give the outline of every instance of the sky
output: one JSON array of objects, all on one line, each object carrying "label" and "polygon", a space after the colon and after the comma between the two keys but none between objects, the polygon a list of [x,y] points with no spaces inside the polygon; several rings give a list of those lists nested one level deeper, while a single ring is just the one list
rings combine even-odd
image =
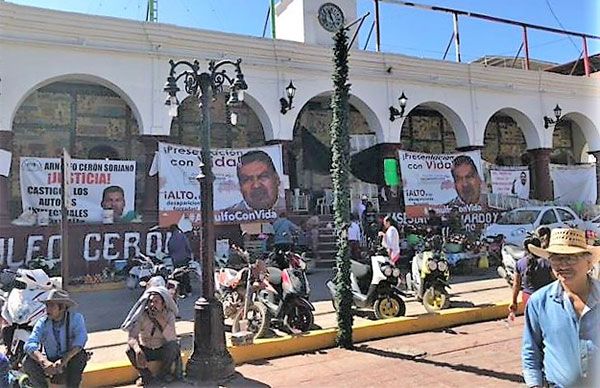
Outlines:
[{"label": "sky", "polygon": [[[600,36],[600,0],[411,0],[417,3],[452,8],[540,25]],[[382,51],[397,53],[418,57],[441,59],[452,36],[453,24],[451,14],[421,10],[390,3],[380,2]],[[270,0],[158,0],[158,18],[161,23],[262,37]],[[485,55],[499,55],[515,57],[522,42],[522,31],[520,27],[490,22],[467,17],[459,17],[462,62],[469,62]],[[145,21],[147,0],[5,0],[17,4]],[[530,57],[550,62],[565,63],[579,58],[582,51],[582,38],[531,30],[528,32]],[[358,16],[371,12],[359,33],[359,48],[375,51],[374,34],[367,43],[367,36],[373,21],[373,0],[357,0]],[[600,52],[600,40],[588,39],[589,55]],[[454,49],[452,45],[445,59],[454,61]],[[270,26],[266,30],[266,37],[270,38]]]}]

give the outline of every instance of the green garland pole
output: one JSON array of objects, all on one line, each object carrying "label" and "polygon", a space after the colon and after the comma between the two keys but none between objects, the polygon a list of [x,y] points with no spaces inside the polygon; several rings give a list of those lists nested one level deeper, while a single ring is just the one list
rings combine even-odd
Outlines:
[{"label": "green garland pole", "polygon": [[331,101],[332,117],[330,131],[332,154],[332,165],[331,169],[334,193],[334,217],[337,249],[336,258],[337,274],[335,280],[336,294],[338,331],[336,339],[337,346],[349,349],[353,348],[352,331],[353,318],[352,313],[352,296],[350,278],[350,258],[347,234],[350,218],[350,198],[348,184],[349,158],[350,140],[348,126],[349,107],[348,100],[350,86],[348,82],[348,59],[349,51],[347,40],[346,29],[342,28],[334,35],[334,70],[333,77],[334,89]]}]

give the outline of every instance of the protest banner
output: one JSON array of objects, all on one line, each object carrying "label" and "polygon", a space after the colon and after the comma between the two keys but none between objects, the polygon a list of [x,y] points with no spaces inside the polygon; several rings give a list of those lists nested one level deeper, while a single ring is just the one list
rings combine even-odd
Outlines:
[{"label": "protest banner", "polygon": [[483,178],[480,152],[475,151],[451,154],[430,154],[406,151],[400,150],[399,154],[406,211],[406,216],[410,218],[418,218],[427,217],[427,212],[431,209],[442,215],[447,214],[454,207],[458,208],[464,223],[471,230],[480,229],[485,225],[495,222],[498,217],[497,211],[488,206],[485,183]]},{"label": "protest banner", "polygon": [[[277,218],[277,213],[285,209],[284,182],[282,155],[282,150],[280,145],[253,148],[235,149],[212,149],[211,154],[212,160],[214,199],[213,205],[216,224],[236,224],[252,222],[272,221]],[[200,148],[166,143],[159,143],[156,162],[159,176],[159,222],[161,226],[191,222],[195,227],[201,223],[200,208],[200,188],[198,179],[200,160]],[[241,162],[243,166],[238,170],[238,166]]]},{"label": "protest banner", "polygon": [[[114,268],[114,260],[129,260],[144,255],[154,257],[165,252],[171,233],[164,230],[153,230],[154,223],[120,223],[108,225],[96,223],[94,224],[82,224],[69,228],[69,274],[72,279],[87,275],[101,274],[107,268]],[[62,255],[61,233],[58,223],[47,226],[25,226],[15,227],[11,225],[0,225],[0,266],[14,270],[25,265],[34,258],[41,257],[60,262]]]},{"label": "protest banner", "polygon": [[[88,223],[101,222],[104,208],[112,208],[115,221],[129,221],[134,218],[135,210],[135,180],[136,166],[134,161],[91,160],[71,159],[68,190],[67,197],[70,202],[67,207],[69,221],[76,223]],[[61,220],[61,159],[55,158],[20,157],[20,186],[23,212],[47,213],[50,223],[56,223]]]},{"label": "protest banner", "polygon": [[526,166],[504,167],[493,166],[490,170],[492,190],[493,193],[498,194],[517,197],[521,199],[529,199],[530,184],[529,175],[529,171]]},{"label": "protest banner", "polygon": [[594,164],[572,165],[566,165],[550,164],[550,175],[552,179],[554,192],[554,199],[557,203],[568,204],[572,204],[580,202],[591,204],[595,204],[597,196],[597,188],[596,167]]}]

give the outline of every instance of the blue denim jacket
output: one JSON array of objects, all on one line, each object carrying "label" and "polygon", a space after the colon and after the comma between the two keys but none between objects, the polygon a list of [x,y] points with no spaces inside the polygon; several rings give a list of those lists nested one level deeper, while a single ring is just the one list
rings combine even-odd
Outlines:
[{"label": "blue denim jacket", "polygon": [[522,352],[523,374],[527,386],[543,385],[544,378],[548,383],[561,387],[580,386],[586,382],[591,382],[592,377],[590,373],[597,372],[600,341],[600,281],[592,279],[592,288],[587,303],[590,310],[578,319],[571,301],[565,297],[565,292],[559,281],[555,281],[534,293],[528,302],[525,313],[525,324],[522,345]]},{"label": "blue denim jacket", "polygon": [[[61,358],[67,353],[66,344],[66,320],[61,321],[58,331],[59,338],[58,341],[54,333],[52,320],[46,316],[37,321],[32,330],[32,333],[24,346],[24,350],[27,354],[31,355],[34,351],[39,350],[43,347],[47,358],[53,362]],[[71,349],[75,347],[79,347],[84,348],[87,341],[87,332],[84,319],[81,313],[69,312],[70,322],[69,326],[70,336],[69,344]]]}]

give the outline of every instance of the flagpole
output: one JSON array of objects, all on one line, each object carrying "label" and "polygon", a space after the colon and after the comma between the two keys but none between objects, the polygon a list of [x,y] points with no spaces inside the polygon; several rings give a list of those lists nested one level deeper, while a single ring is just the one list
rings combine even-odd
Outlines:
[{"label": "flagpole", "polygon": [[70,157],[67,157],[65,149],[63,150],[63,154],[61,158],[61,267],[62,287],[64,290],[68,290],[69,268],[69,258],[68,222],[67,201],[69,197],[67,193],[68,186],[66,182],[69,177],[66,170],[70,170],[67,165],[70,161]]}]

